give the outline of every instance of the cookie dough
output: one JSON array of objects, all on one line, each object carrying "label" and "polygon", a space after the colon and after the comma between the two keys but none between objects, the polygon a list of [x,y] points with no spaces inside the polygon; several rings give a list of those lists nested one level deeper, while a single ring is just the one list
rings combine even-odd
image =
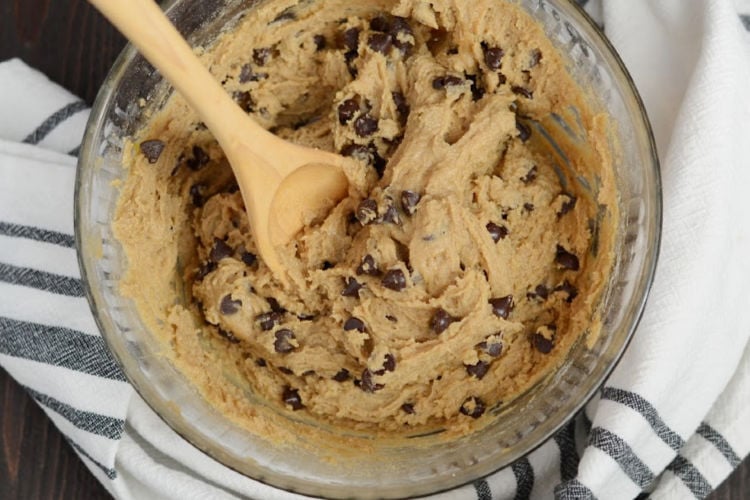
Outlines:
[{"label": "cookie dough", "polygon": [[568,75],[565,64],[539,26],[515,3],[492,0],[266,1],[200,55],[241,107],[268,129],[290,141],[341,153],[358,161],[350,172],[351,192],[326,218],[315,220],[280,252],[291,279],[284,287],[257,256],[241,197],[220,147],[179,95],[172,95],[131,146],[114,228],[131,262],[121,290],[135,301],[143,318],[164,342],[165,353],[219,409],[251,428],[260,428],[254,404],[259,400],[287,415],[359,431],[398,434],[417,433],[439,428],[465,432],[481,424],[493,408],[501,408],[554,370],[577,340],[598,332],[597,305],[612,265],[612,244],[618,215],[614,180],[605,139],[607,122]]}]

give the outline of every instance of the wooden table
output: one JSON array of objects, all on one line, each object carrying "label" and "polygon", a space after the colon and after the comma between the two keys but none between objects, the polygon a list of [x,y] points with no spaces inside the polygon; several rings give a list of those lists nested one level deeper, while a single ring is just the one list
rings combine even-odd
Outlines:
[{"label": "wooden table", "polygon": [[[124,45],[124,39],[83,0],[0,0],[0,61],[18,56],[91,104],[99,87],[116,56]],[[92,500],[109,497],[107,493],[88,471],[41,410],[4,371],[0,369],[0,499],[83,499]],[[711,500],[743,499],[750,496],[750,459],[746,459],[738,470],[711,496]]]}]

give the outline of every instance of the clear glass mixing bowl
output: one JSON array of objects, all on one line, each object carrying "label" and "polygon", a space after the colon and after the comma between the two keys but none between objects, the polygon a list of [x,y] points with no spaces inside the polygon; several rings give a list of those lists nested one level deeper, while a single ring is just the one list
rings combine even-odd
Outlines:
[{"label": "clear glass mixing bowl", "polygon": [[[161,353],[159,344],[142,322],[131,300],[120,295],[118,284],[127,262],[121,246],[113,237],[111,223],[118,196],[117,182],[127,175],[122,166],[123,140],[142,127],[147,110],[159,105],[167,93],[160,76],[129,46],[121,53],[98,96],[89,121],[78,165],[75,201],[75,225],[80,264],[93,314],[108,344],[132,384],[149,405],[177,432],[216,460],[248,476],[286,490],[324,497],[411,497],[453,488],[501,469],[539,446],[572,418],[601,385],[619,359],[638,323],[653,276],[659,247],[661,220],[661,195],[658,162],[649,123],[635,87],[619,57],[597,27],[573,2],[562,0],[520,0],[520,4],[543,25],[548,36],[568,58],[571,73],[611,115],[613,123],[613,144],[619,144],[620,153],[615,159],[621,218],[617,237],[615,270],[602,299],[603,329],[593,345],[578,341],[558,371],[494,415],[491,423],[476,433],[448,441],[432,436],[392,442],[362,439],[362,454],[349,442],[343,451],[333,430],[325,445],[315,449],[277,447],[239,427],[217,412]],[[206,45],[257,2],[233,0],[171,0],[165,7],[173,21],[194,45]],[[332,461],[325,458],[347,451],[346,461]],[[139,107],[139,98],[159,97],[147,100],[145,108]]]}]

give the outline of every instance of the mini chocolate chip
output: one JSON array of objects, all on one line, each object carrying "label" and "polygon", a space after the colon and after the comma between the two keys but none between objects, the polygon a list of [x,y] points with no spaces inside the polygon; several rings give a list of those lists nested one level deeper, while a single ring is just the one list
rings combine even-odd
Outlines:
[{"label": "mini chocolate chip", "polygon": [[516,118],[516,127],[519,133],[519,139],[523,142],[528,141],[531,136],[532,132],[530,127]]},{"label": "mini chocolate chip", "polygon": [[533,99],[533,92],[528,89],[525,88],[520,86],[511,86],[511,88],[512,92],[518,95],[520,95],[528,99]]},{"label": "mini chocolate chip", "polygon": [[421,198],[420,194],[413,191],[408,190],[404,190],[401,194],[401,200],[402,208],[407,215],[411,216],[416,212],[416,208]]},{"label": "mini chocolate chip", "polygon": [[482,47],[484,54],[484,61],[489,69],[495,71],[500,69],[502,64],[502,58],[504,54],[504,50],[502,48],[494,46],[490,46],[483,42]]},{"label": "mini chocolate chip", "polygon": [[355,114],[360,111],[360,101],[358,96],[345,100],[339,105],[338,110],[339,123],[342,125],[346,124],[354,118]]},{"label": "mini chocolate chip", "polygon": [[258,358],[255,362],[256,365],[260,367],[266,367],[267,365],[267,364],[266,360],[262,358]]},{"label": "mini chocolate chip", "polygon": [[279,314],[282,314],[286,312],[286,309],[283,308],[275,298],[271,297],[267,297],[266,300],[269,305],[270,306],[272,311]]},{"label": "mini chocolate chip", "polygon": [[268,47],[258,48],[253,50],[253,60],[257,65],[262,66],[266,64],[270,59],[272,55],[272,49]]},{"label": "mini chocolate chip", "polygon": [[373,393],[381,389],[385,386],[382,384],[375,383],[373,379],[374,374],[368,369],[362,371],[360,387],[364,392]]},{"label": "mini chocolate chip", "polygon": [[241,258],[242,262],[246,264],[248,266],[253,266],[257,261],[257,256],[253,253],[247,251],[243,251],[241,254]]},{"label": "mini chocolate chip", "polygon": [[350,379],[350,372],[345,368],[343,368],[333,376],[333,380],[337,382],[344,382]]},{"label": "mini chocolate chip", "polygon": [[278,313],[272,311],[265,313],[259,314],[255,319],[259,324],[260,328],[264,331],[269,331],[273,329],[276,325],[280,323],[281,317]]},{"label": "mini chocolate chip", "polygon": [[291,369],[287,367],[282,366],[277,369],[282,373],[283,373],[287,375],[294,375],[294,373]]},{"label": "mini chocolate chip", "polygon": [[405,95],[401,92],[392,92],[392,97],[397,111],[399,116],[399,120],[403,127],[406,123],[408,116],[410,112],[410,107],[406,99]]},{"label": "mini chocolate chip", "polygon": [[534,181],[537,177],[538,169],[536,165],[533,165],[529,170],[524,177],[521,178],[521,181],[526,184],[528,184]]},{"label": "mini chocolate chip", "polygon": [[403,271],[399,269],[392,269],[387,271],[381,281],[382,285],[387,288],[396,291],[400,291],[406,288],[406,278]]},{"label": "mini chocolate chip", "polygon": [[295,335],[291,330],[287,329],[281,329],[277,331],[276,330],[275,335],[274,348],[277,353],[286,354],[292,352],[296,347],[289,341],[295,339]]},{"label": "mini chocolate chip", "polygon": [[155,140],[147,140],[140,143],[140,150],[142,154],[146,157],[149,163],[153,164],[157,162],[165,147],[165,143],[163,141],[154,139]]},{"label": "mini chocolate chip", "polygon": [[298,314],[297,317],[300,321],[311,321],[315,319],[315,315],[310,314],[306,314],[302,313],[304,314]]},{"label": "mini chocolate chip", "polygon": [[384,223],[400,225],[401,223],[401,219],[397,209],[394,205],[389,205],[386,211],[382,217],[382,220]]},{"label": "mini chocolate chip", "polygon": [[463,79],[457,76],[453,75],[446,75],[439,77],[435,78],[432,83],[433,88],[437,90],[445,89],[446,87],[453,86],[458,86],[464,83]]},{"label": "mini chocolate chip", "polygon": [[405,403],[401,405],[401,410],[406,413],[411,415],[415,414],[415,409],[413,404],[411,403]]},{"label": "mini chocolate chip", "polygon": [[322,270],[327,270],[331,269],[335,267],[335,265],[329,261],[325,260],[327,261],[324,261],[321,267]]},{"label": "mini chocolate chip", "polygon": [[218,238],[214,238],[214,244],[209,257],[212,261],[217,263],[223,259],[229,257],[233,254],[233,250],[227,243],[222,240]]},{"label": "mini chocolate chip", "polygon": [[497,341],[484,341],[476,346],[491,357],[498,357],[501,355],[503,346],[501,342]]},{"label": "mini chocolate chip", "polygon": [[355,120],[354,125],[354,129],[357,135],[361,137],[367,137],[373,135],[379,128],[379,123],[377,119],[367,114],[365,114],[360,116]]},{"label": "mini chocolate chip", "polygon": [[561,246],[557,245],[555,260],[558,265],[565,269],[569,270],[578,271],[580,267],[579,261],[578,257]]},{"label": "mini chocolate chip", "polygon": [[239,78],[239,82],[241,83],[256,82],[269,77],[267,73],[256,73],[250,64],[246,64],[241,67]]},{"label": "mini chocolate chip", "polygon": [[532,336],[531,339],[533,346],[540,352],[544,354],[550,353],[554,345],[552,340],[548,339],[539,332],[535,332]]},{"label": "mini chocolate chip", "polygon": [[435,312],[431,318],[430,323],[430,327],[436,334],[440,334],[447,330],[450,325],[459,320],[451,315],[445,310],[439,307]]},{"label": "mini chocolate chip", "polygon": [[371,19],[369,24],[371,30],[384,33],[391,31],[391,22],[389,18],[386,14],[380,13]]},{"label": "mini chocolate chip", "polygon": [[341,295],[347,297],[359,297],[359,292],[363,287],[354,277],[345,278],[344,285]]},{"label": "mini chocolate chip", "polygon": [[200,183],[196,183],[190,187],[189,192],[191,202],[194,206],[198,208],[202,207],[205,203],[204,193],[205,193],[208,187],[204,184]]},{"label": "mini chocolate chip", "polygon": [[574,209],[576,205],[577,198],[573,196],[566,193],[563,193],[561,196],[565,198],[561,206],[560,211],[556,214],[560,217],[568,213]]},{"label": "mini chocolate chip", "polygon": [[385,318],[389,321],[394,323],[398,322],[398,320],[395,316],[391,315],[386,315]]},{"label": "mini chocolate chip", "polygon": [[360,332],[364,334],[367,330],[365,323],[360,319],[356,317],[351,317],[344,323],[343,327],[344,331],[351,331],[355,330]]},{"label": "mini chocolate chip", "polygon": [[355,272],[359,275],[379,276],[381,273],[372,255],[368,254],[363,259],[361,263]]},{"label": "mini chocolate chip", "polygon": [[242,302],[239,300],[233,300],[230,294],[226,294],[222,299],[220,303],[220,312],[224,315],[232,315],[238,312],[242,305]]},{"label": "mini chocolate chip", "polygon": [[549,289],[545,285],[541,284],[535,287],[534,291],[527,294],[528,299],[533,299],[538,297],[544,300],[548,299],[549,293]]},{"label": "mini chocolate chip", "polygon": [[478,101],[484,97],[486,90],[479,84],[478,80],[477,75],[467,75],[467,79],[471,82],[471,86],[472,98],[474,102]]},{"label": "mini chocolate chip", "polygon": [[476,419],[482,416],[485,412],[486,406],[482,399],[475,396],[471,396],[466,399],[459,410],[461,414],[471,417]]},{"label": "mini chocolate chip", "polygon": [[543,57],[543,55],[540,49],[536,48],[532,50],[530,54],[529,67],[532,68],[539,64]]},{"label": "mini chocolate chip", "polygon": [[327,44],[327,41],[324,35],[320,34],[316,34],[313,38],[314,43],[316,47],[316,51],[321,51],[326,48]]},{"label": "mini chocolate chip", "polygon": [[408,57],[411,53],[414,47],[414,43],[406,38],[413,37],[413,29],[406,18],[398,16],[394,16],[392,19],[390,32],[391,34],[393,45],[400,51],[403,56]]},{"label": "mini chocolate chip", "polygon": [[395,370],[396,364],[395,358],[392,354],[388,353],[387,353],[384,358],[383,368],[385,371],[392,372]]},{"label": "mini chocolate chip", "polygon": [[224,338],[231,343],[236,344],[240,343],[240,340],[230,332],[225,330],[221,328],[217,328],[219,335]]},{"label": "mini chocolate chip", "polygon": [[493,313],[498,317],[505,319],[507,319],[514,308],[514,303],[512,294],[504,297],[490,299],[489,302],[492,307]]},{"label": "mini chocolate chip", "polygon": [[489,363],[480,360],[476,364],[472,365],[465,365],[466,370],[469,375],[474,377],[480,380],[485,376],[488,371],[490,366]]},{"label": "mini chocolate chip", "polygon": [[358,221],[364,226],[375,222],[378,217],[378,209],[377,202],[371,198],[367,198],[360,202],[356,211],[356,216]]},{"label": "mini chocolate chip", "polygon": [[383,158],[375,151],[373,151],[373,146],[371,143],[372,165],[375,170],[377,174],[379,179],[383,179],[382,178],[384,174],[386,165],[387,165],[387,161]]},{"label": "mini chocolate chip", "polygon": [[368,45],[373,51],[386,55],[390,52],[392,45],[391,35],[384,33],[372,33],[368,38]]},{"label": "mini chocolate chip", "polygon": [[348,144],[342,148],[340,152],[344,156],[351,157],[357,160],[365,162],[369,164],[373,162],[374,159],[372,151],[366,146],[358,144]]},{"label": "mini chocolate chip", "polygon": [[210,157],[200,146],[194,145],[192,149],[192,157],[187,160],[186,164],[191,170],[195,171],[199,170],[204,166],[210,161]]},{"label": "mini chocolate chip", "polygon": [[342,38],[343,43],[345,48],[349,51],[356,51],[358,47],[359,41],[360,29],[355,27],[348,29],[344,31]]},{"label": "mini chocolate chip", "polygon": [[249,91],[235,91],[232,95],[233,100],[235,101],[242,110],[248,113],[252,111],[255,104]]},{"label": "mini chocolate chip", "polygon": [[500,239],[504,239],[508,234],[508,230],[505,226],[501,226],[493,222],[489,222],[486,226],[486,228],[494,242],[497,243]]},{"label": "mini chocolate chip", "polygon": [[282,396],[282,399],[285,405],[289,406],[292,410],[296,411],[302,409],[304,406],[302,402],[301,398],[297,389],[294,389],[288,386],[287,385],[284,389]]},{"label": "mini chocolate chip", "polygon": [[524,203],[523,207],[526,211],[530,213],[534,211],[535,210],[535,206],[531,203],[527,202],[528,203]]},{"label": "mini chocolate chip", "polygon": [[554,292],[563,292],[567,294],[567,298],[565,299],[567,303],[571,303],[578,295],[578,289],[567,280],[566,280],[560,285],[554,288]]},{"label": "mini chocolate chip", "polygon": [[212,261],[209,261],[204,263],[200,266],[196,272],[195,277],[196,280],[199,281],[203,280],[207,275],[214,271],[217,267],[216,263]]},{"label": "mini chocolate chip", "polygon": [[498,81],[499,85],[503,85],[504,84],[507,82],[507,78],[504,74],[500,73],[498,73]]}]

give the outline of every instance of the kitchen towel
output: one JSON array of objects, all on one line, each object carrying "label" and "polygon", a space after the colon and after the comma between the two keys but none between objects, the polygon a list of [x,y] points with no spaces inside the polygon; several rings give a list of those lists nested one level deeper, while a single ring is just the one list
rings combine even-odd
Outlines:
[{"label": "kitchen towel", "polygon": [[[703,498],[750,453],[750,295],[743,286],[750,276],[750,197],[743,192],[750,184],[750,0],[592,0],[579,2],[600,23],[626,63],[640,91],[653,124],[662,166],[664,205],[663,241],[657,274],[642,321],[622,361],[596,397],[579,416],[535,452],[487,478],[433,498],[481,499],[566,498],[633,498],[645,492],[656,498]],[[125,499],[190,498],[301,498],[243,477],[202,454],[167,427],[133,391],[108,352],[88,309],[75,257],[72,216],[75,158],[88,112],[80,101],[16,59],[0,63],[0,365],[30,392],[94,474],[115,497]]]}]

